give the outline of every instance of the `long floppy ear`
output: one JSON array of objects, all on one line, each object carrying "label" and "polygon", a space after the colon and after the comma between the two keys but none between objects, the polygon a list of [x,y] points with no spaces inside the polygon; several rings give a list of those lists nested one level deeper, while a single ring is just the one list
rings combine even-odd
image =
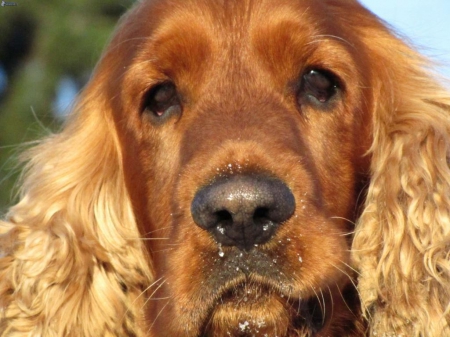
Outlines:
[{"label": "long floppy ear", "polygon": [[151,275],[125,186],[123,176],[120,150],[110,111],[98,85],[94,83],[88,87],[76,108],[77,112],[60,134],[50,136],[26,154],[28,162],[24,180],[21,201],[10,210],[7,221],[0,222],[0,336],[24,335],[45,336],[140,336],[145,334],[139,330],[139,325],[143,326],[143,300],[141,295],[144,285],[148,285]]},{"label": "long floppy ear", "polygon": [[352,249],[355,264],[360,273],[358,286],[364,309],[373,335],[384,336],[450,336],[449,318],[450,288],[450,174],[448,162],[450,146],[450,95],[433,78],[425,60],[384,29],[379,27],[366,33],[366,42],[372,57],[374,101],[373,133],[371,177],[364,211],[358,223]]}]

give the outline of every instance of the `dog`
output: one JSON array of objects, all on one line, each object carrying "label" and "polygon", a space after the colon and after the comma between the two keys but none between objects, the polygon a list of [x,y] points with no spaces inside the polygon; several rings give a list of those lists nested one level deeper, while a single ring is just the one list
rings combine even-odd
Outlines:
[{"label": "dog", "polygon": [[303,336],[449,336],[450,264],[450,172],[448,162],[450,139],[450,94],[437,82],[427,61],[396,36],[378,18],[354,0],[155,0],[139,2],[123,19],[62,131],[47,137],[27,152],[21,199],[0,224],[0,336],[186,336]]}]

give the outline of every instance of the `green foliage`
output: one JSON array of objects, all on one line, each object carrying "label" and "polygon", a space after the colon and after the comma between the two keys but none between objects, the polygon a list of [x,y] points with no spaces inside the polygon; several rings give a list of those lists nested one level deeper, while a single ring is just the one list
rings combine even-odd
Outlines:
[{"label": "green foliage", "polygon": [[36,139],[60,127],[60,121],[55,118],[52,109],[58,83],[63,76],[69,76],[81,83],[85,82],[99,57],[118,19],[132,4],[133,0],[48,0],[44,1],[12,0],[18,4],[13,7],[0,7],[0,64],[8,74],[8,87],[5,95],[0,96],[0,215],[11,202],[12,189],[18,173],[16,154],[24,148],[20,144]]}]

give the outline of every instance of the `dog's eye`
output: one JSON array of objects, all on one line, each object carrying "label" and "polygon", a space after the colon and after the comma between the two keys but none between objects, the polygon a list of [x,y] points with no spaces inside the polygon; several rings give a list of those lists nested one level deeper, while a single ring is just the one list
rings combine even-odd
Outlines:
[{"label": "dog's eye", "polygon": [[330,99],[334,97],[338,89],[338,84],[336,79],[334,75],[329,72],[322,70],[312,69],[314,70],[309,70],[303,75],[300,86],[300,91],[298,96],[299,104],[310,103],[326,104]]},{"label": "dog's eye", "polygon": [[175,86],[172,82],[168,82],[159,84],[150,89],[148,93],[144,97],[143,107],[142,111],[146,112],[146,113],[152,115],[150,116],[156,120],[162,120],[175,114],[181,113],[181,105],[179,97],[177,90]]}]

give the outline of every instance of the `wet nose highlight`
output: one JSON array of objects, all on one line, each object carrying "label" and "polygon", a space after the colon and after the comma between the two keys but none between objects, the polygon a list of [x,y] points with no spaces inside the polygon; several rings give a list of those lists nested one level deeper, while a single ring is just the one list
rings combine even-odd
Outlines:
[{"label": "wet nose highlight", "polygon": [[242,250],[250,250],[256,245],[268,242],[281,224],[289,219],[295,211],[295,199],[291,191],[284,182],[276,178],[259,175],[236,175],[219,179],[199,190],[194,197],[191,206],[191,213],[195,223],[203,229],[211,233],[218,243],[227,246],[234,246]]}]

